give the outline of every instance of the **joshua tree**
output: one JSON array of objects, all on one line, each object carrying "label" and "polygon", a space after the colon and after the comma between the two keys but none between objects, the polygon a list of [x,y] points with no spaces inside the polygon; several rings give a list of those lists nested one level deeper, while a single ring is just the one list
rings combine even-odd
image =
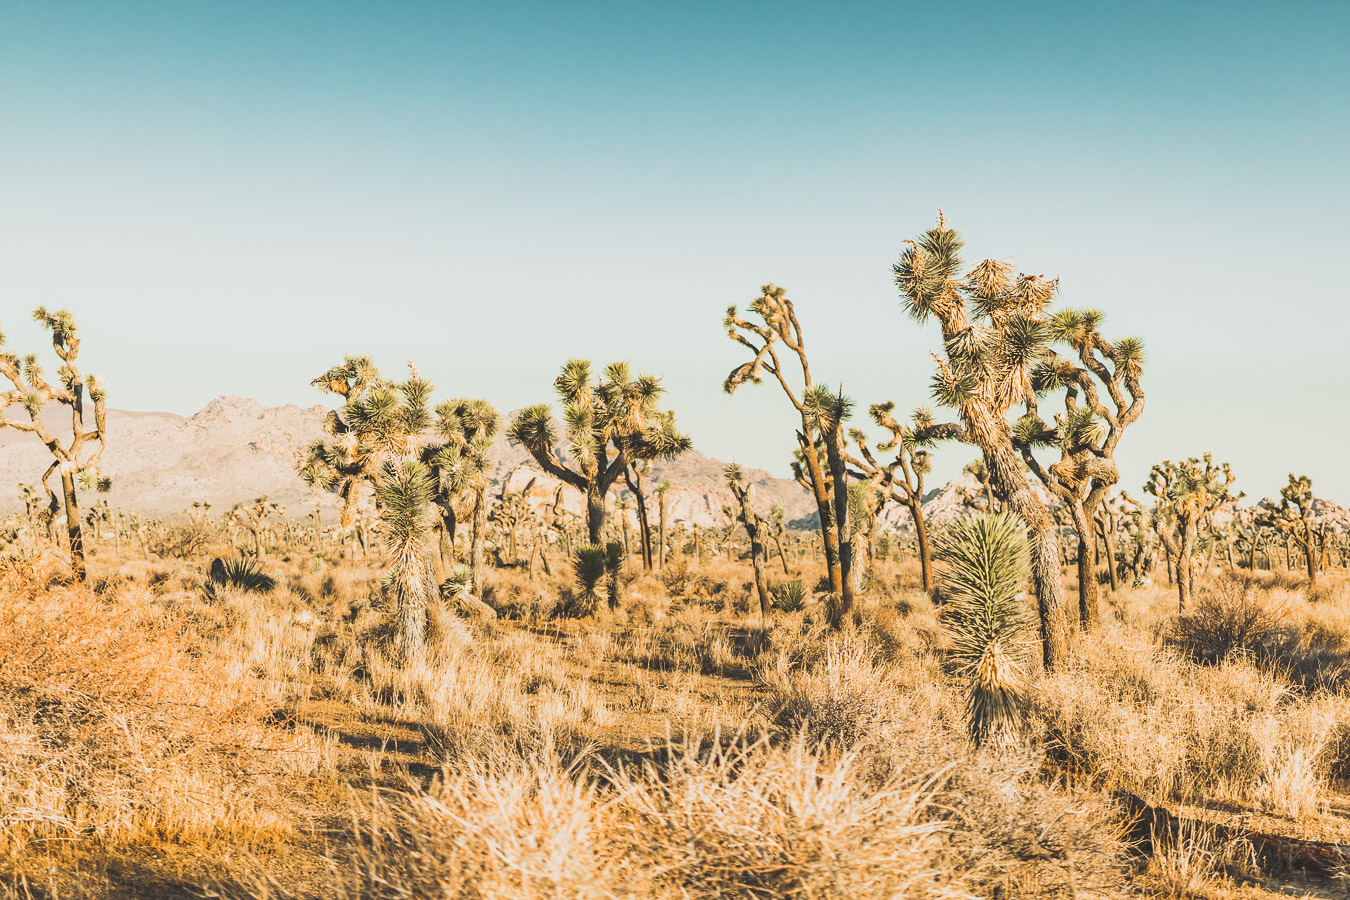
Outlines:
[{"label": "joshua tree", "polygon": [[762,518],[752,507],[750,501],[751,486],[746,482],[742,468],[735,462],[723,467],[725,482],[738,504],[737,518],[746,530],[750,543],[753,572],[762,617],[768,617],[771,600],[765,577],[765,559],[766,553],[762,536],[766,529]]},{"label": "joshua tree", "polygon": [[[470,545],[468,557],[472,581],[471,590],[482,594],[485,563],[483,550],[488,509],[487,492],[489,481],[491,448],[499,427],[499,413],[488,401],[457,398],[435,406],[434,437],[422,450],[421,457],[430,469],[438,488],[434,502],[439,514],[442,539],[449,542],[452,556],[458,515],[456,508],[469,511],[471,523]],[[444,562],[445,553],[442,545],[441,555]]]},{"label": "joshua tree", "polygon": [[876,444],[875,451],[885,453],[895,449],[896,457],[888,463],[880,463],[867,445],[865,434],[858,430],[850,432],[863,458],[848,457],[848,462],[860,470],[856,477],[865,478],[875,485],[885,498],[898,502],[909,510],[915,529],[924,591],[931,594],[934,587],[930,544],[922,506],[925,476],[931,471],[931,454],[920,446],[915,437],[916,429],[932,426],[932,416],[926,409],[914,411],[912,427],[902,425],[893,417],[894,403],[890,401],[869,407],[869,413],[876,424],[892,434],[890,441]]},{"label": "joshua tree", "polygon": [[1108,567],[1109,582],[1113,592],[1118,589],[1118,576],[1116,560],[1116,535],[1119,524],[1119,519],[1116,513],[1110,507],[1108,498],[1101,503],[1094,520],[1095,528],[1105,550]]},{"label": "joshua tree", "polygon": [[1031,275],[1012,276],[1012,266],[1000,260],[985,260],[961,276],[963,239],[940,218],[938,226],[910,242],[893,270],[904,308],[920,325],[935,317],[941,325],[944,347],[933,382],[933,396],[941,405],[958,410],[959,422],[927,425],[915,434],[919,442],[954,439],[980,447],[994,488],[1006,507],[1027,525],[1031,550],[1031,575],[1037,595],[1044,662],[1051,669],[1066,657],[1068,635],[1058,533],[1049,514],[1022,471],[1009,417],[1014,405],[1025,404],[1027,413],[1034,412],[1036,398],[1029,373],[1048,356],[1046,312],[1059,281]]},{"label": "joshua tree", "polygon": [[350,526],[362,485],[376,486],[385,462],[415,457],[427,441],[423,432],[432,424],[428,403],[432,386],[421,378],[410,364],[408,380],[398,385],[384,379],[368,357],[347,357],[342,365],[333,367],[310,383],[345,399],[343,409],[330,411],[323,426],[329,438],[313,441],[300,463],[299,474],[307,484],[337,493],[342,498],[341,525]]},{"label": "joshua tree", "polygon": [[[34,320],[51,333],[52,347],[62,364],[58,372],[58,385],[47,382],[35,354],[20,358],[16,354],[0,349],[0,372],[13,386],[11,390],[0,392],[0,427],[10,427],[37,435],[55,458],[40,480],[49,497],[52,514],[63,504],[73,573],[78,581],[87,580],[85,557],[76,486],[106,492],[111,488],[111,481],[99,473],[99,466],[105,445],[106,395],[102,380],[93,376],[81,376],[77,362],[80,344],[74,319],[68,311],[49,312],[45,307],[38,307],[33,314]],[[51,431],[41,417],[42,410],[52,402],[70,407],[71,434],[66,440]],[[7,412],[15,404],[21,405],[29,421],[7,417]],[[86,425],[85,391],[93,404],[93,429]],[[59,471],[62,493],[57,493],[48,480]],[[4,346],[4,336],[0,333],[0,348]]]},{"label": "joshua tree", "polygon": [[944,569],[942,576],[943,593],[950,599],[943,611],[943,623],[952,641],[951,656],[958,664],[960,673],[971,680],[965,706],[968,732],[974,745],[1010,746],[1018,740],[1025,701],[1025,657],[1030,628],[1023,615],[1019,591],[1027,576],[1027,547],[1023,525],[1008,514],[998,514],[959,519],[947,528],[938,545],[937,556]]},{"label": "joshua tree", "polygon": [[[674,413],[667,411],[655,413],[647,430],[627,445],[633,461],[624,475],[625,481],[635,500],[644,568],[650,570],[654,564],[650,521],[647,508],[644,480],[656,460],[670,460],[690,449],[692,443],[675,429]],[[657,437],[652,439],[649,434]]]},{"label": "joshua tree", "polygon": [[397,650],[404,665],[420,657],[423,649],[428,607],[438,593],[433,564],[431,506],[437,485],[428,469],[420,460],[405,458],[384,462],[375,489],[381,511],[382,533],[389,568],[384,582],[394,597],[398,620]]},{"label": "joshua tree", "polygon": [[658,378],[648,375],[632,376],[628,363],[618,361],[605,368],[602,379],[594,379],[588,360],[572,360],[564,365],[554,387],[564,405],[564,421],[572,467],[568,467],[559,456],[559,442],[549,405],[541,404],[524,409],[507,432],[509,440],[524,447],[547,473],[582,492],[587,498],[587,528],[592,545],[600,542],[605,521],[605,498],[615,481],[640,459],[674,458],[692,447],[688,437],[675,430],[673,415],[663,414],[657,405],[664,391]]},{"label": "joshua tree", "polygon": [[[1073,350],[1076,361],[1047,350],[1031,373],[1031,385],[1038,397],[1057,390],[1064,390],[1064,411],[1056,415],[1053,428],[1041,418],[1033,398],[1028,399],[1026,413],[1013,429],[1013,442],[1036,477],[1065,504],[1078,540],[1079,618],[1084,628],[1095,628],[1099,619],[1097,579],[1093,564],[1096,556],[1095,517],[1109,490],[1120,478],[1113,454],[1126,428],[1141,416],[1146,401],[1140,385],[1144,353],[1142,342],[1132,337],[1109,342],[1097,330],[1105,316],[1097,310],[1063,310],[1051,316],[1044,330],[1048,338]],[[1045,468],[1034,455],[1034,447],[1058,446],[1061,459]]]},{"label": "joshua tree", "polygon": [[654,491],[657,497],[659,512],[659,544],[657,558],[657,567],[664,569],[667,550],[667,497],[670,487],[669,481],[661,480],[656,485]]},{"label": "joshua tree", "polygon": [[268,496],[264,495],[257,498],[250,503],[238,502],[230,509],[229,518],[233,524],[246,530],[253,536],[253,555],[261,560],[265,555],[265,535],[270,517],[284,515],[284,511],[277,503],[269,501]]},{"label": "joshua tree", "polygon": [[[846,475],[844,470],[842,422],[848,418],[850,404],[842,395],[834,395],[814,383],[806,353],[802,329],[784,289],[769,283],[763,286],[761,296],[751,303],[748,310],[760,320],[759,324],[740,317],[735,306],[729,307],[723,323],[730,338],[750,350],[753,358],[733,369],[724,382],[724,389],[730,396],[745,382],[760,384],[766,372],[774,377],[801,418],[796,436],[803,482],[816,500],[831,592],[840,597],[839,612],[846,611],[852,604],[852,589],[847,577],[853,556],[848,545]],[[780,356],[780,344],[785,354],[795,357],[800,373],[800,385],[794,384]]]},{"label": "joshua tree", "polygon": [[1310,586],[1315,585],[1320,564],[1327,550],[1327,530],[1325,524],[1316,521],[1313,512],[1314,497],[1311,489],[1312,481],[1309,476],[1296,476],[1292,472],[1288,476],[1288,485],[1281,489],[1281,499],[1278,507],[1269,501],[1264,501],[1256,516],[1254,524],[1259,528],[1267,528],[1285,535],[1303,552]]},{"label": "joshua tree", "polygon": [[1153,521],[1154,527],[1169,555],[1174,561],[1180,609],[1184,609],[1192,593],[1195,547],[1200,528],[1208,522],[1215,511],[1242,498],[1246,493],[1231,494],[1230,490],[1235,478],[1228,463],[1214,464],[1211,454],[1206,452],[1202,459],[1190,458],[1179,464],[1167,460],[1153,466],[1143,490],[1156,498]]},{"label": "joshua tree", "polygon": [[537,479],[532,477],[520,491],[509,492],[504,480],[498,501],[488,513],[489,520],[500,527],[506,536],[508,554],[513,564],[519,559],[517,548],[517,534],[520,526],[528,524],[535,516],[527,498]]}]

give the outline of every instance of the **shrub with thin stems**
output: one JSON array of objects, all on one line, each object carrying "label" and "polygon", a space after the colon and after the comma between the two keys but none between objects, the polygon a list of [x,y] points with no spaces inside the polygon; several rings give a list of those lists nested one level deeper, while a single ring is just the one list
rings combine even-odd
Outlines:
[{"label": "shrub with thin stems", "polygon": [[1028,552],[1024,526],[1007,513],[961,519],[948,526],[935,551],[943,569],[940,587],[949,600],[941,618],[952,643],[949,653],[959,674],[970,679],[965,707],[968,735],[975,745],[1009,746],[1019,739],[1025,701],[1025,663],[1029,626],[1019,593],[1029,573]]}]

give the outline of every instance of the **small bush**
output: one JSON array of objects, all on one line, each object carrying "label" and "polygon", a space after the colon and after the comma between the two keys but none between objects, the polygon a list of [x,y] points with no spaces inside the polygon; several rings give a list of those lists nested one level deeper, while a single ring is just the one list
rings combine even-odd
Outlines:
[{"label": "small bush", "polygon": [[1276,655],[1279,647],[1288,643],[1291,636],[1282,621],[1282,610],[1270,601],[1268,593],[1247,580],[1224,578],[1211,588],[1200,592],[1191,612],[1179,615],[1174,622],[1169,636],[1170,642],[1195,661],[1204,664],[1219,664],[1236,655],[1264,661]]},{"label": "small bush", "polygon": [[187,559],[201,553],[216,534],[213,528],[205,522],[191,522],[183,524],[168,526],[152,534],[147,541],[148,549],[155,555],[180,559]]}]

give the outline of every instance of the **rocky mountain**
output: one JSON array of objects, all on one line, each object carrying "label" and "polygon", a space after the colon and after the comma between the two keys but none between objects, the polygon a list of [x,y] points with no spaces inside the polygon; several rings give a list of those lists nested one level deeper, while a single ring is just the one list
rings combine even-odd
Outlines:
[{"label": "rocky mountain", "polygon": [[[264,494],[298,515],[318,502],[332,509],[334,498],[317,495],[295,476],[295,459],[311,441],[321,436],[326,407],[267,406],[250,399],[223,395],[189,418],[169,413],[108,411],[109,440],[102,467],[115,484],[108,501],[126,510],[163,516],[180,514],[196,500],[209,500],[217,511]],[[693,450],[674,462],[655,465],[644,486],[649,491],[663,478],[671,483],[667,504],[668,520],[704,526],[724,525],[727,520],[721,509],[733,501],[723,482],[722,463]],[[19,484],[36,484],[53,459],[35,435],[0,428],[0,514],[22,510]],[[551,504],[560,482],[542,472],[526,451],[499,437],[493,451],[493,493],[528,491],[532,505]],[[776,503],[784,508],[788,522],[800,527],[814,527],[816,512],[814,501],[798,483],[752,468],[745,475],[754,486],[755,504],[764,512]],[[929,491],[924,504],[926,518],[933,528],[985,505],[980,485],[973,476],[965,475]],[[1314,510],[1341,528],[1350,529],[1350,510],[1319,498]],[[911,527],[908,509],[889,503],[883,514],[883,526],[905,531]],[[564,487],[563,507],[578,515],[584,514],[584,497],[570,487]],[[70,427],[60,408],[52,408],[44,418],[55,432]],[[611,501],[628,493],[621,480],[610,495]],[[1038,485],[1033,486],[1051,507],[1059,505]],[[1250,517],[1250,506],[1237,514]],[[657,518],[654,497],[650,516]]]},{"label": "rocky mountain", "polygon": [[[332,497],[322,496],[305,486],[295,474],[295,459],[313,439],[321,437],[326,407],[267,406],[250,399],[223,395],[189,418],[169,413],[108,411],[108,444],[101,467],[114,480],[109,502],[124,509],[163,516],[181,513],[195,501],[207,500],[217,511],[264,494],[295,513],[318,502],[334,507]],[[645,485],[650,489],[662,478],[673,484],[666,501],[670,519],[704,526],[725,522],[721,509],[733,499],[722,483],[722,464],[693,450],[674,463],[655,466]],[[0,512],[20,511],[19,484],[36,484],[53,459],[35,435],[0,428]],[[516,492],[535,477],[531,493],[538,503],[551,502],[558,482],[541,472],[527,452],[499,437],[493,451],[494,494],[504,486]],[[806,518],[814,512],[814,502],[798,484],[756,469],[746,472],[764,509],[775,503],[783,505],[789,521]],[[55,407],[44,418],[55,432],[69,434],[69,420]],[[565,489],[564,506],[575,513],[584,511],[584,497],[569,487]],[[620,481],[611,497],[624,492]]]}]

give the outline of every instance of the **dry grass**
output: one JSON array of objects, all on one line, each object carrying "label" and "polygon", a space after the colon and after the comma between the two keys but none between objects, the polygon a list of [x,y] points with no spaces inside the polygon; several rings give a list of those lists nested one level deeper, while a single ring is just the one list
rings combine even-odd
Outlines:
[{"label": "dry grass", "polygon": [[[942,629],[912,561],[880,564],[856,614],[841,632],[829,632],[818,607],[759,618],[745,561],[677,562],[659,576],[629,572],[623,608],[580,620],[560,616],[566,574],[531,579],[525,570],[498,571],[488,594],[502,618],[471,625],[433,609],[428,655],[407,669],[388,657],[389,615],[377,567],[296,553],[266,563],[278,586],[267,594],[201,589],[208,560],[95,559],[93,589],[48,584],[52,571],[7,574],[0,596],[0,895],[188,896],[204,884],[229,897],[907,897],[1266,896],[1251,848],[1214,842],[1201,828],[1131,865],[1113,788],[1192,809],[1220,804],[1299,829],[1335,829],[1339,779],[1350,770],[1350,698],[1344,696],[1350,596],[1344,579],[1328,577],[1310,597],[1296,581],[1260,576],[1238,590],[1231,580],[1201,584],[1195,607],[1180,619],[1166,587],[1108,593],[1103,632],[1080,636],[1064,669],[1034,676],[1031,738],[1006,756],[972,753],[962,733],[960,688],[944,670]],[[195,860],[166,874],[173,852]],[[815,570],[790,576],[815,584]]]}]

